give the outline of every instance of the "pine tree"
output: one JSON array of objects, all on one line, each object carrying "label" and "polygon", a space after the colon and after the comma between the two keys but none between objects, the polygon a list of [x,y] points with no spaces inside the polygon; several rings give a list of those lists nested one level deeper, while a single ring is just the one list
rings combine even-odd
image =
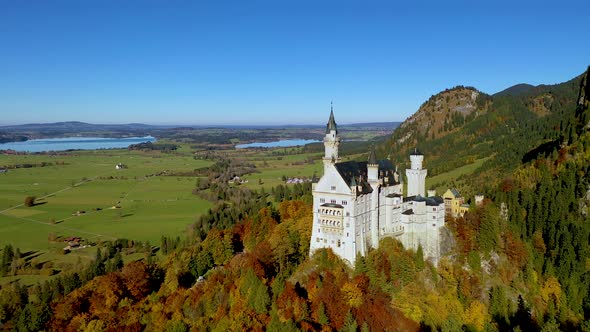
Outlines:
[{"label": "pine tree", "polygon": [[421,244],[419,244],[418,248],[415,255],[415,265],[418,271],[422,271],[424,269],[425,265],[424,260],[423,249]]},{"label": "pine tree", "polygon": [[325,308],[323,303],[320,303],[318,311],[318,323],[320,323],[322,325],[328,325],[329,323],[329,319],[325,311]]},{"label": "pine tree", "polygon": [[356,332],[358,328],[358,325],[354,317],[350,311],[349,311],[346,316],[345,320],[344,325],[340,331],[341,332]]}]

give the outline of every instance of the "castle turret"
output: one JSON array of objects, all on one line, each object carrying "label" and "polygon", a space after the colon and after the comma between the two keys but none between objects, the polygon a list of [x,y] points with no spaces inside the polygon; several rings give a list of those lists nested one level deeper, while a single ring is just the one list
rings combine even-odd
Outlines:
[{"label": "castle turret", "polygon": [[371,248],[378,248],[379,242],[379,188],[380,186],[378,176],[378,172],[379,166],[376,157],[375,150],[374,146],[372,146],[367,164],[367,179],[372,188],[370,210],[371,208]]},{"label": "castle turret", "polygon": [[408,181],[407,196],[417,196],[415,195],[425,196],[425,179],[427,174],[427,170],[422,168],[423,156],[416,148],[410,156],[411,168],[406,170],[406,174]]},{"label": "castle turret", "polygon": [[367,171],[368,181],[370,182],[374,181],[378,181],[378,163],[376,159],[375,149],[374,146],[372,146],[368,160],[367,167]]},{"label": "castle turret", "polygon": [[328,123],[327,124],[326,133],[324,138],[325,154],[323,160],[324,166],[324,170],[330,165],[336,163],[340,161],[338,154],[338,148],[341,140],[338,134],[337,126],[334,117],[333,110],[333,106],[331,102],[331,111]]}]

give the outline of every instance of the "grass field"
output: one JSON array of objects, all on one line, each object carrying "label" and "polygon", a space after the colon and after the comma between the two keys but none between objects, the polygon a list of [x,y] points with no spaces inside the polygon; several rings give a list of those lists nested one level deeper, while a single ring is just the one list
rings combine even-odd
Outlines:
[{"label": "grass field", "polygon": [[[151,176],[165,170],[188,171],[210,165],[210,161],[194,160],[190,154],[164,154],[157,152],[132,152],[125,150],[100,150],[80,152],[53,157],[46,155],[0,156],[0,165],[9,165],[21,163],[53,162],[54,166],[14,169],[0,176],[0,244],[11,243],[22,250],[38,250],[46,248],[48,233],[54,233],[59,236],[80,236],[90,240],[127,238],[158,243],[161,235],[179,235],[200,214],[210,207],[210,203],[191,194],[196,179],[190,177]],[[28,208],[22,205],[26,196],[37,196],[37,205]],[[114,166],[120,162],[127,165],[128,169],[116,170]],[[77,211],[86,211],[83,215],[73,216]],[[65,165],[55,165],[57,161]],[[118,205],[117,209],[111,208]]]},{"label": "grass field", "polygon": [[457,181],[457,179],[464,175],[472,174],[476,170],[483,165],[483,163],[489,158],[484,158],[473,161],[475,162],[468,164],[463,166],[445,173],[430,177],[426,177],[426,187],[430,189],[433,185],[439,195],[445,192],[453,181]]},{"label": "grass field", "polygon": [[[43,155],[0,155],[0,167],[26,163],[32,164],[51,163],[52,166],[12,169],[0,176],[0,249],[9,243],[24,253],[28,252],[28,259],[35,259],[42,264],[49,262],[57,269],[68,269],[81,260],[86,261],[94,257],[96,248],[89,248],[72,251],[69,255],[61,254],[64,242],[49,242],[49,235],[62,236],[77,236],[91,242],[124,238],[140,241],[149,241],[154,245],[159,245],[161,236],[178,236],[184,233],[186,227],[213,204],[192,194],[195,183],[195,177],[154,176],[163,171],[189,171],[210,165],[211,161],[195,160],[188,149],[181,149],[175,154],[121,150],[76,151],[57,156]],[[50,277],[37,275],[21,275],[0,279],[0,283],[9,282],[16,278],[25,284],[44,280]],[[26,196],[37,196],[36,206],[25,207],[23,203]],[[129,168],[118,170],[114,168],[117,163],[124,163]],[[78,211],[86,211],[77,215]]]},{"label": "grass field", "polygon": [[[186,144],[175,153],[150,152],[119,150],[75,151],[54,156],[46,155],[0,155],[0,167],[26,163],[31,164],[51,163],[44,167],[10,169],[6,174],[0,174],[0,248],[9,243],[23,252],[40,264],[50,264],[53,268],[69,270],[81,261],[88,261],[94,257],[97,248],[76,249],[66,256],[62,254],[63,242],[48,241],[50,237],[61,237],[76,236],[92,242],[125,238],[137,241],[149,241],[154,245],[159,245],[161,236],[183,236],[188,225],[194,222],[197,217],[211,207],[212,203],[192,194],[196,181],[194,176],[167,176],[161,172],[188,172],[211,165],[215,161],[194,159],[192,151]],[[276,150],[226,150],[222,152],[232,158],[240,158],[256,165],[257,172],[241,177],[249,182],[243,185],[252,189],[269,189],[283,183],[282,176],[311,178],[314,174],[321,176],[322,170],[321,154],[302,153],[301,147]],[[46,280],[49,276],[33,275],[20,275],[16,277],[0,278],[0,284],[18,279],[25,284]],[[23,204],[27,196],[37,196],[36,206],[27,207]],[[114,168],[117,163],[124,163],[128,168],[118,170]],[[289,150],[291,154],[281,155]]]}]

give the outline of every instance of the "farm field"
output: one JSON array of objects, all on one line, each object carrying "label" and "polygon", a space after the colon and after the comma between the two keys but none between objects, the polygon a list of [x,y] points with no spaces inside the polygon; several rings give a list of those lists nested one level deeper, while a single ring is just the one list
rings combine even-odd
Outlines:
[{"label": "farm field", "polygon": [[[126,238],[157,243],[162,235],[175,236],[184,231],[187,225],[193,222],[195,217],[209,208],[210,203],[191,194],[195,182],[193,177],[153,176],[162,171],[189,171],[210,165],[211,161],[196,160],[189,154],[170,154],[121,150],[101,150],[78,152],[56,156],[42,155],[0,156],[0,167],[22,163],[38,164],[44,161],[52,166],[12,169],[0,177],[0,242],[11,243],[22,250],[37,250],[47,248],[47,239],[49,232],[59,236],[79,236],[92,241]],[[37,196],[36,205],[32,207],[22,206],[26,196]],[[118,170],[114,168],[117,163],[122,163],[129,168]]]},{"label": "farm field", "polygon": [[[195,159],[192,150],[183,144],[175,153],[117,150],[75,151],[60,154],[0,155],[0,168],[9,167],[8,172],[0,175],[0,247],[10,244],[26,255],[26,259],[43,264],[49,262],[54,268],[68,270],[78,262],[91,260],[97,252],[95,248],[77,249],[66,255],[61,254],[65,242],[49,240],[75,236],[94,243],[124,238],[159,245],[162,236],[175,237],[184,235],[188,225],[192,224],[200,214],[204,213],[214,204],[192,194],[196,181],[196,176],[177,176],[168,174],[190,173],[196,169],[208,167],[216,160]],[[252,189],[270,188],[284,183],[282,177],[310,177],[315,173],[320,175],[322,166],[319,154],[301,154],[301,149],[293,148],[292,154],[278,155],[276,150],[226,150],[222,152],[232,158],[240,158],[256,165],[257,172],[243,176],[248,182],[243,185]],[[29,284],[49,278],[47,275],[24,275],[0,278],[0,283],[10,282],[16,279],[23,283]],[[29,207],[23,205],[26,196],[36,196],[36,205]],[[11,169],[12,165],[32,164],[37,167]],[[118,162],[127,165],[125,169],[114,169]]]}]

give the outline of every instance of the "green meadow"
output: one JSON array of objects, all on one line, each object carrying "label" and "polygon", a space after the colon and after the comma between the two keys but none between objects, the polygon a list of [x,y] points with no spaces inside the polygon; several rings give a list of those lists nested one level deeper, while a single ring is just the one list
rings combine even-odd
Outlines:
[{"label": "green meadow", "polygon": [[[195,159],[195,151],[182,144],[176,152],[114,150],[74,151],[58,154],[0,155],[0,168],[21,164],[39,165],[43,163],[49,166],[11,169],[0,175],[0,248],[10,243],[26,255],[26,259],[38,266],[42,265],[59,270],[68,270],[94,257],[96,249],[92,247],[74,250],[68,255],[62,254],[65,243],[55,238],[74,236],[79,237],[91,243],[98,243],[122,238],[145,242],[158,246],[162,236],[176,237],[185,234],[188,226],[214,204],[192,193],[197,180],[196,176],[178,176],[170,174],[190,173],[196,169],[204,168],[213,164],[215,160]],[[256,166],[256,172],[242,176],[247,182],[242,185],[251,189],[269,189],[284,183],[283,177],[311,178],[314,174],[321,176],[323,167],[320,153],[304,153],[301,148],[262,150],[224,150],[220,153],[229,157],[241,159]],[[0,283],[12,282],[17,279],[22,283],[29,284],[47,279],[48,275],[29,274],[0,278]],[[29,207],[24,205],[26,196],[36,196],[36,205]],[[123,257],[126,261],[142,258],[141,252]],[[118,163],[124,164],[128,168],[114,169]]]},{"label": "green meadow", "polygon": [[452,183],[458,181],[462,177],[473,173],[482,166],[485,161],[490,158],[481,158],[483,159],[478,159],[471,163],[452,170],[448,172],[442,173],[432,177],[428,176],[426,179],[426,187],[431,189],[434,185],[434,188],[440,196],[448,189],[452,186]]},{"label": "green meadow", "polygon": [[[50,253],[59,252],[64,243],[49,241],[49,237],[63,237],[76,236],[94,242],[124,238],[139,241],[148,241],[154,245],[159,245],[161,236],[181,236],[195,219],[211,207],[212,203],[192,194],[196,181],[195,176],[171,176],[167,174],[187,172],[212,165],[215,161],[195,159],[191,150],[185,145],[173,153],[119,150],[74,151],[60,154],[0,155],[0,168],[20,164],[39,165],[44,162],[50,166],[10,169],[4,174],[0,174],[0,247],[9,243],[23,252],[32,251],[46,256]],[[256,165],[257,172],[243,176],[248,182],[244,185],[252,189],[270,188],[283,183],[282,177],[310,177],[315,173],[320,175],[322,167],[319,154],[303,154],[300,148],[293,148],[289,155],[278,155],[272,150],[227,150],[223,152],[231,157],[244,159]],[[36,196],[36,205],[29,207],[23,205],[26,196]],[[71,253],[75,256],[91,249],[82,249]],[[123,163],[127,168],[117,170],[114,165]],[[304,162],[310,158],[316,161]]]},{"label": "green meadow", "polygon": [[[0,174],[0,243],[10,243],[22,250],[45,250],[48,245],[48,235],[52,233],[58,236],[78,236],[93,241],[125,238],[158,244],[162,235],[175,236],[181,234],[196,217],[207,210],[212,205],[191,193],[195,183],[195,177],[154,176],[163,171],[189,171],[210,165],[211,161],[196,160],[188,153],[169,154],[158,152],[145,152],[121,150],[99,150],[95,151],[79,151],[57,156],[42,155],[0,156],[0,165],[52,163],[52,166],[12,169],[5,174]],[[27,207],[22,204],[27,196],[37,196],[36,206]],[[128,168],[118,170],[114,168],[117,163],[124,163]]]}]

